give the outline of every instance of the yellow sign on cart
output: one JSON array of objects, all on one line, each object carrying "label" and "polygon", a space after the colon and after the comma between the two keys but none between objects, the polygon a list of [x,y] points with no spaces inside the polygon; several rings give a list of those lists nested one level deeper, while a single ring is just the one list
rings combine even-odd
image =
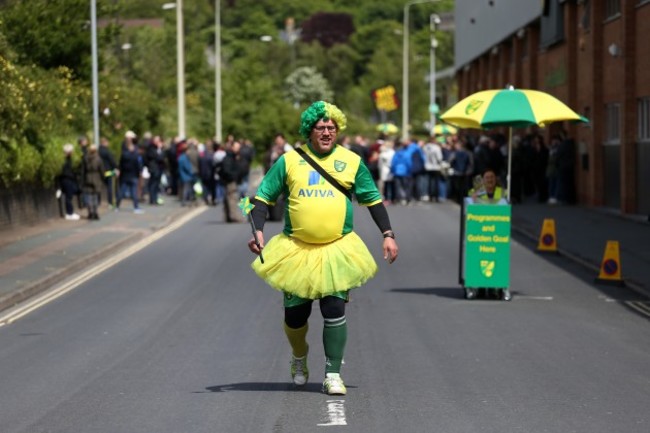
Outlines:
[{"label": "yellow sign on cart", "polygon": [[468,287],[509,288],[510,261],[511,205],[468,204],[466,207],[464,249],[465,254],[464,263],[464,285]]}]

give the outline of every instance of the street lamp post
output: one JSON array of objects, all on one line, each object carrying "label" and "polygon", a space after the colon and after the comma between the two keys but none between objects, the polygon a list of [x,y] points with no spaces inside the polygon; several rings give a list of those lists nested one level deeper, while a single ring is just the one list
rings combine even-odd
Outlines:
[{"label": "street lamp post", "polygon": [[215,0],[215,123],[216,133],[215,138],[218,143],[222,143],[222,109],[221,105],[222,101],[221,76],[221,17],[220,0]]},{"label": "street lamp post", "polygon": [[176,8],[177,34],[177,92],[178,114],[178,136],[185,138],[185,87],[184,64],[184,53],[183,8],[183,0],[177,0],[176,3],[166,3],[162,5],[162,8],[166,10]]},{"label": "street lamp post", "polygon": [[435,53],[438,44],[435,35],[436,25],[441,23],[440,17],[436,14],[431,14],[430,17],[431,42],[430,53],[430,75],[429,79],[430,83],[430,104],[429,108],[430,114],[430,129],[432,134],[435,127],[436,121],[436,76]]},{"label": "street lamp post", "polygon": [[404,8],[403,27],[403,67],[402,112],[402,141],[408,141],[409,110],[409,68],[408,59],[409,37],[409,10],[411,5],[426,3],[433,3],[440,0],[414,0],[405,4]]},{"label": "street lamp post", "polygon": [[98,56],[97,33],[97,23],[96,0],[91,0],[91,23],[92,67],[92,83],[93,105],[93,143],[99,146],[99,102],[98,79]]}]

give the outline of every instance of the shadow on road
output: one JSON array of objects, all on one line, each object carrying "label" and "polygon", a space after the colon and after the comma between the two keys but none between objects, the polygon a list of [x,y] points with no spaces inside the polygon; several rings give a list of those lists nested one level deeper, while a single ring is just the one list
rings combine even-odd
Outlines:
[{"label": "shadow on road", "polygon": [[[235,383],[211,386],[206,388],[206,391],[196,392],[194,393],[203,393],[208,392],[217,393],[235,391],[262,391],[283,392],[287,391],[296,392],[301,392],[322,393],[322,385],[319,383],[308,383],[304,386],[300,387],[294,385],[288,382],[244,382],[240,383]],[[356,387],[345,384],[347,388],[356,388]]]},{"label": "shadow on road", "polygon": [[427,295],[432,295],[440,297],[456,299],[464,299],[464,293],[463,288],[457,287],[455,288],[398,288],[390,289],[391,292],[414,294]]}]

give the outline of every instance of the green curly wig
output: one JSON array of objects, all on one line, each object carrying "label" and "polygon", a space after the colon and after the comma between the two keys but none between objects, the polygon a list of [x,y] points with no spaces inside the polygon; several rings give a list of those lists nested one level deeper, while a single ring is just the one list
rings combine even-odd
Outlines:
[{"label": "green curly wig", "polygon": [[336,124],[339,131],[344,130],[347,125],[347,120],[345,115],[339,108],[332,104],[322,101],[318,101],[311,104],[301,115],[301,123],[299,131],[300,135],[305,139],[309,139],[312,130],[315,124],[321,119],[328,120],[333,120]]}]

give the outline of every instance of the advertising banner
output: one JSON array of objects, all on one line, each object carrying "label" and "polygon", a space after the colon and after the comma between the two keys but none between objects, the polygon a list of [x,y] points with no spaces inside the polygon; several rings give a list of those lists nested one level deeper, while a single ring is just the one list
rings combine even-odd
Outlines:
[{"label": "advertising banner", "polygon": [[396,91],[395,87],[391,85],[388,85],[381,88],[375,89],[371,92],[371,95],[374,103],[377,110],[388,112],[394,111],[399,108],[399,102]]}]

